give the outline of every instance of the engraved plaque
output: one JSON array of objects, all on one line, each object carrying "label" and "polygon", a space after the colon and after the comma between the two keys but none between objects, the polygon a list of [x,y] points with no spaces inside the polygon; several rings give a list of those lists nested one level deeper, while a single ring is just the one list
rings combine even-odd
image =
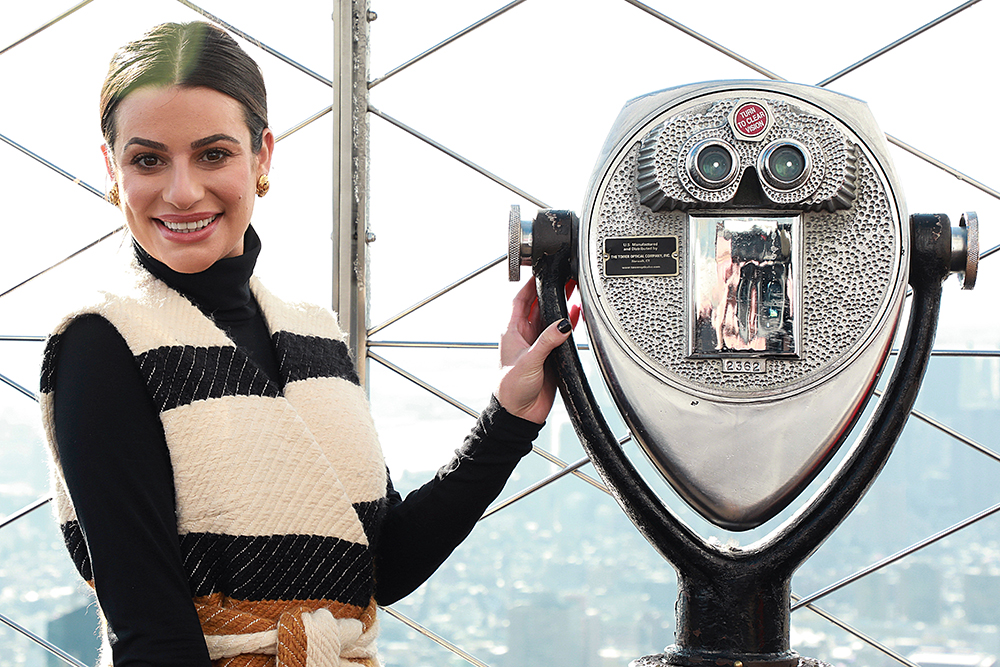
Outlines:
[{"label": "engraved plaque", "polygon": [[664,236],[662,237],[646,237],[606,238],[604,244],[604,273],[606,277],[659,276],[678,276],[678,240],[676,236]]}]

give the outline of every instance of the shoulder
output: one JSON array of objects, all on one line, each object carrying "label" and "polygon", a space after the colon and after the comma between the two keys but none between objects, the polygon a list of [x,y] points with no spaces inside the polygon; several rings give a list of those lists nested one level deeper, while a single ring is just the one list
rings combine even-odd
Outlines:
[{"label": "shoulder", "polygon": [[272,331],[277,332],[286,332],[302,336],[312,336],[342,340],[346,337],[339,326],[336,314],[326,308],[314,304],[284,300],[267,289],[255,275],[250,282],[251,289]]},{"label": "shoulder", "polygon": [[45,348],[41,378],[41,389],[43,394],[53,392],[57,368],[64,375],[67,371],[82,379],[114,375],[115,369],[125,367],[131,369],[134,358],[125,340],[109,320],[97,313],[82,313],[66,322],[60,330],[49,337]]},{"label": "shoulder", "polygon": [[192,344],[206,346],[227,346],[231,344],[225,333],[199,311],[190,300],[143,268],[134,260],[129,264],[122,266],[75,311],[65,316],[53,331],[53,335],[63,335],[66,329],[85,316],[98,315],[109,323],[109,327],[117,331],[135,355],[158,348]]},{"label": "shoulder", "polygon": [[61,345],[68,344],[74,348],[94,346],[101,347],[115,347],[126,344],[124,339],[112,323],[104,316],[95,312],[86,312],[78,315],[69,320],[59,333],[53,335],[61,340]]},{"label": "shoulder", "polygon": [[93,312],[82,312],[69,317],[47,338],[44,355],[46,363],[54,363],[58,359],[68,357],[91,356],[102,351],[111,350],[128,352],[128,348],[122,336],[110,321],[100,314]]}]

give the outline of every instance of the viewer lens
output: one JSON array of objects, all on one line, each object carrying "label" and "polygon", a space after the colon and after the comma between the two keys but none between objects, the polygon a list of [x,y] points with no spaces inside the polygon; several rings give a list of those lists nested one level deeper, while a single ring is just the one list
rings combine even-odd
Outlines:
[{"label": "viewer lens", "polygon": [[700,186],[709,190],[718,190],[724,188],[732,182],[737,174],[738,158],[734,148],[717,139],[710,139],[695,145],[691,150],[688,157],[688,172],[693,180]]},{"label": "viewer lens", "polygon": [[779,180],[785,182],[791,182],[801,177],[805,169],[805,158],[801,151],[796,147],[791,145],[784,145],[777,148],[771,155],[769,161],[770,172]]},{"label": "viewer lens", "polygon": [[725,149],[717,145],[708,147],[699,154],[697,164],[699,173],[708,181],[717,182],[724,180],[732,168],[732,158]]},{"label": "viewer lens", "polygon": [[809,153],[805,146],[799,142],[791,139],[784,139],[773,142],[762,151],[758,159],[758,170],[766,183],[777,190],[790,191],[804,184],[810,176],[812,165]]}]

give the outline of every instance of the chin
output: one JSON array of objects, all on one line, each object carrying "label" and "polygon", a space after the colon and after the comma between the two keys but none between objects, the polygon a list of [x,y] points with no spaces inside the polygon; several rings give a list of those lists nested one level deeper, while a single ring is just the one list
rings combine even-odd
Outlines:
[{"label": "chin", "polygon": [[223,256],[212,255],[208,256],[187,252],[189,253],[171,254],[161,257],[156,258],[174,271],[185,274],[192,274],[199,273],[208,269]]}]

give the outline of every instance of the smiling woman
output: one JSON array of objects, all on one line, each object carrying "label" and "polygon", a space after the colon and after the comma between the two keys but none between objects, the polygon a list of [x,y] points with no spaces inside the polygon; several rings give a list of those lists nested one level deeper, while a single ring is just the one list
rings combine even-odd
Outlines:
[{"label": "smiling woman", "polygon": [[275,139],[267,124],[266,90],[260,70],[227,34],[204,23],[162,25],[118,52],[112,62],[101,95],[101,125],[105,140],[104,151],[109,174],[114,181],[114,192],[134,239],[153,257],[181,274],[203,271],[219,259],[243,254],[243,235],[250,223],[255,193],[266,180]]},{"label": "smiling woman", "polygon": [[221,259],[243,254],[243,238],[249,226],[258,182],[267,175],[275,140],[270,129],[263,129],[260,151],[251,151],[251,138],[238,101],[211,88],[171,86],[166,88],[154,87],[138,89],[118,106],[116,125],[120,148],[107,150],[109,172],[118,187],[121,208],[133,237],[149,254],[175,271],[188,274],[203,271]]},{"label": "smiling woman", "polygon": [[265,195],[275,138],[267,125],[263,82],[255,64],[225,32],[205,24],[163,24],[116,55],[101,96],[106,165],[114,180],[111,198],[124,213],[135,253],[97,298],[63,320],[46,344],[41,381],[43,418],[52,456],[57,513],[66,544],[81,575],[94,587],[107,628],[105,664],[258,667],[353,663],[376,666],[376,607],[403,598],[426,580],[470,531],[534,440],[554,401],[554,379],[543,369],[546,355],[570,336],[568,320],[541,329],[531,282],[519,295],[500,347],[504,372],[493,398],[455,458],[428,483],[403,499],[392,486],[363,389],[333,313],[317,307],[286,302],[272,295],[253,274],[261,243],[251,224],[255,196]]}]

